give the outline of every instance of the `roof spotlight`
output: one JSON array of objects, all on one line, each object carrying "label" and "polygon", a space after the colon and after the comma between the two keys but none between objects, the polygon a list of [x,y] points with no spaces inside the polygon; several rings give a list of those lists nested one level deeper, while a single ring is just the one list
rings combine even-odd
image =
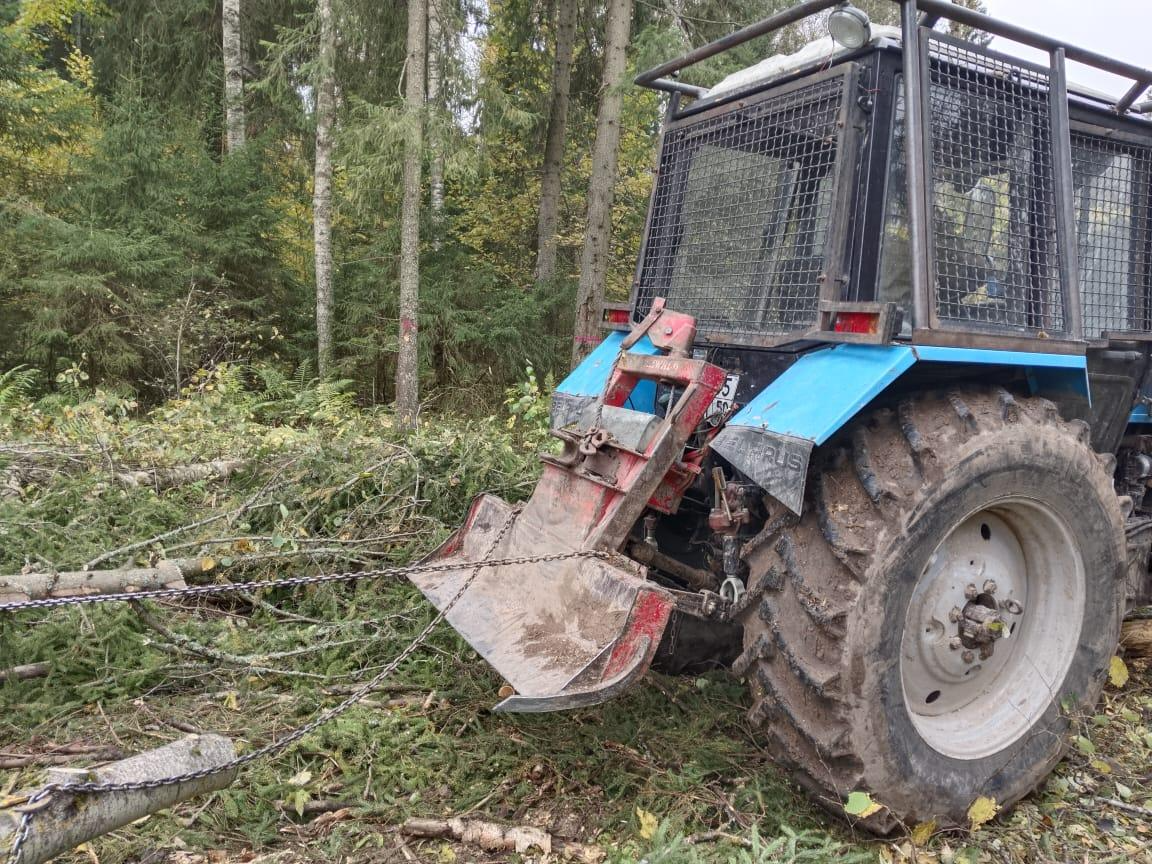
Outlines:
[{"label": "roof spotlight", "polygon": [[865,12],[847,3],[836,8],[830,15],[828,19],[828,26],[829,34],[836,43],[848,49],[857,49],[868,43],[871,38],[871,29],[869,17]]}]

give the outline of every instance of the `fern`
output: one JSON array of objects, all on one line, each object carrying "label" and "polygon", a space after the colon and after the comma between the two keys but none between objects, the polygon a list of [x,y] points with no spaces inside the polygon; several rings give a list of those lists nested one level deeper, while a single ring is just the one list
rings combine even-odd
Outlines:
[{"label": "fern", "polygon": [[299,364],[292,378],[293,394],[299,394],[304,392],[313,381],[311,376],[312,370],[312,366],[310,358],[304,358]]},{"label": "fern", "polygon": [[36,370],[20,365],[0,374],[0,412],[9,412],[27,404],[35,387],[37,376]]}]

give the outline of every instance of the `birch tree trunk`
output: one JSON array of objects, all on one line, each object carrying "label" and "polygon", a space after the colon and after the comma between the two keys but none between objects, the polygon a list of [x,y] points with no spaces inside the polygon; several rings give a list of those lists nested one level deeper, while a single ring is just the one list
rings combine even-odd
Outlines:
[{"label": "birch tree trunk", "polygon": [[333,281],[333,264],[331,226],[332,143],[335,109],[335,28],[333,18],[332,0],[319,0],[318,9],[320,29],[319,59],[316,86],[316,131],[313,200],[314,245],[318,371],[321,379],[331,375],[333,359],[332,329]]},{"label": "birch tree trunk", "polygon": [[406,135],[404,154],[401,231],[399,315],[400,319],[399,350],[396,378],[396,409],[398,426],[402,429],[415,429],[417,421],[419,403],[418,358],[419,248],[419,222],[420,218],[427,23],[427,0],[408,0],[408,19],[405,99]]},{"label": "birch tree trunk", "polygon": [[[231,740],[215,734],[191,735],[163,746],[101,767],[85,769],[54,768],[47,771],[46,783],[63,787],[51,793],[28,824],[28,833],[17,860],[23,864],[40,864],[68,852],[80,844],[180,802],[226,788],[235,780],[239,768],[224,768],[236,759],[235,748]],[[67,787],[81,783],[122,784],[142,783],[157,780],[154,788],[98,793],[69,793]],[[7,851],[21,826],[12,809],[2,809],[0,813],[0,847]],[[160,783],[170,777],[201,772],[211,772],[204,776],[177,783]]]},{"label": "birch tree trunk", "polygon": [[557,235],[563,166],[573,53],[577,20],[577,0],[556,0],[556,40],[552,79],[552,97],[543,162],[537,236],[537,255],[535,277],[538,283],[551,281],[555,276],[557,264]]},{"label": "birch tree trunk", "polygon": [[438,121],[441,113],[440,95],[442,75],[443,30],[439,4],[446,0],[428,0],[427,59],[427,100],[429,115],[428,136],[430,204],[434,224],[438,223],[444,205],[444,155]]},{"label": "birch tree trunk", "polygon": [[586,232],[582,252],[572,356],[574,364],[580,361],[597,341],[599,311],[602,306],[610,254],[611,232],[611,214],[618,164],[621,112],[627,47],[631,25],[632,0],[608,0],[605,34],[605,57],[589,186]]},{"label": "birch tree trunk", "polygon": [[246,135],[243,96],[243,59],[241,37],[241,0],[223,0],[222,15],[222,40],[224,75],[224,98],[226,141],[226,152],[234,153],[244,145]]}]

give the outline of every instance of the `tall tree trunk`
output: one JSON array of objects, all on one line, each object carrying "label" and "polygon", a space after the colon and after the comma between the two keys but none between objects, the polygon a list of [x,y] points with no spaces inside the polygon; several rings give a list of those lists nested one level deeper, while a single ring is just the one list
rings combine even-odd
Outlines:
[{"label": "tall tree trunk", "polygon": [[429,113],[429,125],[428,134],[430,205],[434,224],[439,222],[444,202],[444,162],[443,145],[438,121],[441,116],[441,89],[443,54],[444,48],[442,18],[438,5],[446,0],[428,0],[427,59],[427,101]]},{"label": "tall tree trunk", "polygon": [[551,281],[555,276],[557,264],[557,235],[572,64],[577,18],[577,0],[556,0],[556,40],[552,79],[552,97],[543,162],[537,236],[537,255],[535,277],[538,283]]},{"label": "tall tree trunk", "polygon": [[320,36],[318,73],[316,85],[316,132],[313,201],[314,246],[316,296],[316,320],[319,374],[323,379],[331,375],[333,362],[332,321],[333,291],[333,263],[331,225],[332,144],[335,109],[335,28],[333,17],[332,0],[319,0],[318,9],[320,25]]},{"label": "tall tree trunk", "polygon": [[419,404],[418,355],[418,333],[420,217],[427,23],[427,0],[408,0],[407,52],[405,97],[406,135],[404,153],[401,231],[399,316],[400,320],[399,349],[396,378],[396,403],[397,423],[401,429],[415,429],[417,422]]},{"label": "tall tree trunk", "polygon": [[610,253],[611,231],[611,214],[618,163],[620,131],[619,127],[623,96],[622,90],[633,3],[629,0],[608,0],[605,34],[605,57],[589,186],[586,231],[582,253],[572,357],[574,364],[582,359],[597,341],[598,327],[598,314],[603,302]]},{"label": "tall tree trunk", "polygon": [[243,97],[243,57],[241,37],[241,0],[223,0],[222,15],[222,38],[224,77],[224,97],[226,144],[226,152],[233,153],[244,145],[246,136]]}]

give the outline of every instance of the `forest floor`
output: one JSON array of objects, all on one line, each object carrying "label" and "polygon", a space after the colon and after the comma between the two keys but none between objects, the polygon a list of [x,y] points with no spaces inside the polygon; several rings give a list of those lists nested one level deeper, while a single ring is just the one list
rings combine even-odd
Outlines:
[{"label": "forest floor", "polygon": [[[92,863],[211,864],[324,860],[453,862],[540,859],[539,854],[488,853],[471,844],[409,837],[399,829],[409,817],[466,818],[545,829],[559,839],[595,846],[609,862],[1152,862],[1152,675],[1144,661],[1129,661],[1130,680],[1107,689],[1097,714],[1077,724],[1069,754],[1047,783],[1013,810],[969,832],[915,826],[910,836],[880,842],[830,818],[788,783],[766,758],[744,721],[744,687],[725,672],[684,679],[653,674],[626,696],[598,708],[553,716],[490,714],[501,681],[446,625],[363,702],[276,758],[249,766],[229,789],[177,806],[86,844],[72,857]],[[98,393],[70,405],[0,407],[0,486],[14,491],[0,495],[0,573],[38,567],[75,568],[119,547],[173,533],[108,558],[103,567],[198,556],[212,581],[283,577],[410,562],[442,541],[480,490],[520,499],[532,488],[539,437],[539,393],[513,398],[514,415],[470,420],[430,418],[412,439],[393,433],[387,413],[355,412],[341,394],[282,382],[257,392],[226,376],[205,376],[186,397],[141,417],[126,402]],[[245,753],[308,721],[394,657],[432,617],[432,610],[406,581],[384,579],[153,605],[152,617],[119,603],[0,615],[0,666],[49,661],[47,677],[0,683],[0,767],[33,756],[23,767],[0,768],[0,799],[38,784],[45,758],[65,745],[98,745],[100,758],[152,748],[194,729],[227,734]],[[244,467],[222,480],[125,486],[116,474],[221,459],[238,459]],[[216,650],[213,658],[173,643],[174,632]]]}]

